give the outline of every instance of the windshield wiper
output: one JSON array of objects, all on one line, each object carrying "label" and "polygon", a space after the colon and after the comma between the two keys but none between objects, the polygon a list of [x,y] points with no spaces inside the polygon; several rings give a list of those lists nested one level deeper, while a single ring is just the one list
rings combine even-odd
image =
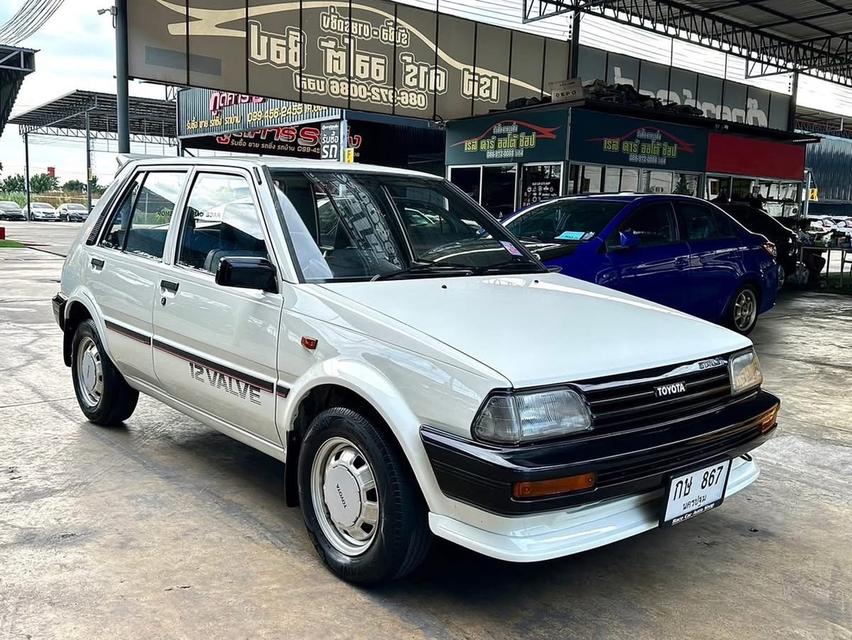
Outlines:
[{"label": "windshield wiper", "polygon": [[428,275],[474,275],[475,271],[473,268],[460,265],[450,264],[428,263],[424,264],[414,264],[406,268],[384,274],[377,274],[370,281],[386,280],[409,276]]},{"label": "windshield wiper", "polygon": [[490,265],[475,267],[474,270],[477,275],[503,272],[509,270],[514,271],[521,267],[525,270],[532,270],[539,273],[543,272],[539,264],[527,259],[520,259],[516,257],[510,260]]}]

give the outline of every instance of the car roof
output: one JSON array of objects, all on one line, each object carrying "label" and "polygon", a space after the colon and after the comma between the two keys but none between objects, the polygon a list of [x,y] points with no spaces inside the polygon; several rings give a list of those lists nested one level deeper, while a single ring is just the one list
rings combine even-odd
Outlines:
[{"label": "car roof", "polygon": [[441,179],[441,176],[416,171],[366,164],[292,158],[248,157],[210,157],[196,158],[174,157],[132,159],[128,164],[139,167],[185,165],[190,166],[206,166],[248,168],[255,167],[267,167],[271,170],[354,172],[417,177],[420,178]]}]

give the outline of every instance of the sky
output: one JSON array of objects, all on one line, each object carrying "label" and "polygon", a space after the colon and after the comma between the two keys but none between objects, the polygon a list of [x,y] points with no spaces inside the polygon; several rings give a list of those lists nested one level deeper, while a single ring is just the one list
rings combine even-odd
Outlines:
[{"label": "sky", "polygon": [[[40,30],[20,45],[39,50],[35,56],[36,71],[25,78],[12,114],[29,110],[75,89],[115,92],[114,65],[114,31],[109,13],[100,17],[96,10],[110,6],[112,0],[65,0],[64,4]],[[702,72],[744,82],[744,64],[742,60],[692,44],[618,24],[595,16],[585,15],[581,25],[581,43]],[[568,38],[570,19],[566,16],[525,25],[520,24],[522,0],[438,0],[442,12],[514,28],[519,28],[562,39]],[[62,182],[72,179],[85,180],[85,154],[83,140],[35,136],[30,139],[31,173],[41,173],[53,166]],[[800,79],[798,104],[852,117],[852,90],[804,76]],[[24,172],[24,145],[15,125],[7,125],[0,140],[0,160],[4,175]],[[93,170],[102,185],[110,182],[115,172],[115,142],[99,141],[93,144]],[[750,81],[763,88],[790,93],[790,75],[782,74],[769,78]],[[130,95],[161,98],[166,95],[162,86],[131,81]],[[23,0],[0,0],[0,25],[21,6]],[[172,155],[175,148],[133,145],[131,152]],[[408,4],[434,9],[436,0],[403,0]]]}]

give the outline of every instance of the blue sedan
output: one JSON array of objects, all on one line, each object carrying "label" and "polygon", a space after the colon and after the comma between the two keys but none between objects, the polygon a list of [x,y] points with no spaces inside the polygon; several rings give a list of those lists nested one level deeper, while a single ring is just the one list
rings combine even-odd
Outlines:
[{"label": "blue sedan", "polygon": [[774,245],[761,235],[750,232],[718,207],[701,199],[674,195],[601,195],[559,198],[525,208],[504,219],[503,223],[548,265],[560,267],[562,273],[638,296],[729,327],[745,335],[752,330],[759,314],[774,307],[778,285],[778,276]]}]

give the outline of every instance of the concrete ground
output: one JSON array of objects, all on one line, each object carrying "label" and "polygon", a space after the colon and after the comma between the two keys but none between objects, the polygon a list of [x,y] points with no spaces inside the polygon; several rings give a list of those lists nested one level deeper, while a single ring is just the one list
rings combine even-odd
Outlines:
[{"label": "concrete ground", "polygon": [[145,397],[125,427],[101,428],[86,423],[75,402],[68,370],[63,366],[48,298],[56,291],[61,260],[41,252],[0,249],[0,548],[0,638],[436,638],[597,638],[662,639],[791,638],[815,640],[852,638],[852,305],[852,298],[815,293],[784,297],[776,309],[762,318],[755,335],[769,389],[783,398],[779,432],[755,454],[763,472],[758,482],[714,511],[671,529],[653,531],[604,548],[541,564],[513,566],[438,541],[423,567],[406,581],[371,590],[357,589],[335,579],[320,565],[306,536],[299,511],[283,506],[283,465]]},{"label": "concrete ground", "polygon": [[40,250],[63,256],[67,254],[67,248],[80,231],[82,223],[76,222],[42,222],[20,221],[0,221],[0,226],[5,227],[7,238],[21,242]]}]

